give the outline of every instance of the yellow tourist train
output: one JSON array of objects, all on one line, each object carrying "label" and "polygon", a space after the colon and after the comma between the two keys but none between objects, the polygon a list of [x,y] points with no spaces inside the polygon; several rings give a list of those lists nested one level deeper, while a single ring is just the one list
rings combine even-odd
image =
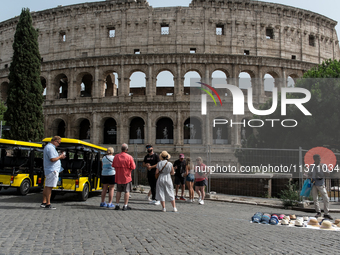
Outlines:
[{"label": "yellow tourist train", "polygon": [[[90,192],[102,191],[100,179],[101,175],[101,155],[105,155],[108,149],[81,140],[65,138],[62,138],[57,150],[66,153],[66,158],[61,160],[61,164],[64,170],[59,173],[59,180],[56,187],[52,190],[51,199],[54,199],[56,195],[61,195],[65,193],[74,192],[78,193],[79,199],[83,201],[87,200]],[[46,144],[51,141],[52,138],[45,138],[42,142]]]},{"label": "yellow tourist train", "polygon": [[20,141],[4,139],[0,139],[1,158],[0,165],[0,189],[17,188],[19,194],[24,195],[28,194],[31,187],[38,187],[43,188],[44,175],[43,168],[43,152],[42,144]]}]

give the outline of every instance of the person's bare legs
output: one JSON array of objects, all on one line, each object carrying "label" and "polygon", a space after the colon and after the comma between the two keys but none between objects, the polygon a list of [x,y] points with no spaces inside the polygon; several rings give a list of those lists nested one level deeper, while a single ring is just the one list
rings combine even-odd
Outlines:
[{"label": "person's bare legs", "polygon": [[165,201],[160,201],[161,204],[163,209],[165,208]]},{"label": "person's bare legs", "polygon": [[180,186],[182,186],[181,195],[183,197],[184,197],[185,185],[184,183],[183,185]]},{"label": "person's bare legs", "polygon": [[53,187],[46,187],[45,185],[43,192],[43,203],[47,203],[45,204],[48,205],[50,204],[50,199]]},{"label": "person's bare legs", "polygon": [[195,190],[198,195],[200,199],[201,197],[201,195],[200,190],[198,186],[197,187],[196,185]]},{"label": "person's bare legs", "polygon": [[176,183],[175,187],[176,193],[176,197],[178,197],[179,184],[178,186]]},{"label": "person's bare legs", "polygon": [[109,204],[111,204],[113,199],[114,193],[114,186],[116,185],[109,185]]},{"label": "person's bare legs", "polygon": [[205,191],[205,186],[201,186],[200,188],[199,186],[202,196],[201,198],[203,201],[205,197],[205,193],[204,189]]},{"label": "person's bare legs", "polygon": [[126,192],[124,195],[124,205],[127,205],[129,200],[129,192]]},{"label": "person's bare legs", "polygon": [[103,184],[103,186],[101,196],[101,203],[104,203],[105,201],[106,193],[109,185],[107,184]]},{"label": "person's bare legs", "polygon": [[119,204],[120,199],[121,195],[121,192],[118,192],[117,190],[116,195],[116,204]]}]

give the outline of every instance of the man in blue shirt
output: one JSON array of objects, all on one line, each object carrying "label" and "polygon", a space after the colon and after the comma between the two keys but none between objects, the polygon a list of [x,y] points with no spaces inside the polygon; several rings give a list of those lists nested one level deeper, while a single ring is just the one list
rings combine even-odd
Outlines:
[{"label": "man in blue shirt", "polygon": [[43,201],[40,207],[47,209],[57,209],[51,206],[50,199],[53,187],[56,187],[58,181],[59,173],[61,170],[61,164],[60,159],[64,159],[66,156],[63,152],[60,156],[55,148],[60,144],[61,140],[61,136],[54,136],[49,143],[45,146],[43,154],[44,172],[46,178],[45,180],[45,184],[43,192]]}]

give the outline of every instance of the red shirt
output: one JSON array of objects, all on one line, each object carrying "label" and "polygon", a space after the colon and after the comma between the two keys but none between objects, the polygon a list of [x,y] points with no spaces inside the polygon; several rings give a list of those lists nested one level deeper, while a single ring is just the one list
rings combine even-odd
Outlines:
[{"label": "red shirt", "polygon": [[207,179],[206,173],[208,172],[208,169],[205,164],[202,163],[201,165],[196,165],[195,168],[195,182],[205,181],[203,180]]},{"label": "red shirt", "polygon": [[136,167],[133,157],[126,153],[127,152],[122,152],[116,155],[115,156],[112,165],[115,169],[116,173],[115,178],[115,182],[118,184],[126,184],[132,181],[131,175],[131,171],[135,169]]}]

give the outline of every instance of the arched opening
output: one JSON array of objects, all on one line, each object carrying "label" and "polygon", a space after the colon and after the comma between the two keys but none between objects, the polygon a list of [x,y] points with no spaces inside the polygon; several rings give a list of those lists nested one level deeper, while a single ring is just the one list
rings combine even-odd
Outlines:
[{"label": "arched opening", "polygon": [[146,76],[143,72],[137,71],[138,72],[134,72],[130,77],[130,91],[129,96],[142,96],[146,95]]},{"label": "arched opening", "polygon": [[[195,71],[188,71],[184,76],[184,95],[196,94],[200,94],[201,93],[200,90],[196,89],[196,87],[201,86],[197,83],[200,82],[201,82],[201,77],[199,73]],[[190,90],[190,85],[193,88],[191,89]]]},{"label": "arched opening", "polygon": [[83,97],[91,97],[92,95],[92,88],[93,78],[91,74],[85,74],[82,79],[81,82],[81,91],[80,96]]},{"label": "arched opening", "polygon": [[246,90],[247,89],[252,87],[251,75],[247,72],[241,72],[239,75],[239,88],[242,89]]},{"label": "arched opening", "polygon": [[118,94],[118,74],[114,72],[106,76],[105,83],[105,97],[110,97],[119,95]]},{"label": "arched opening", "polygon": [[219,95],[227,95],[227,89],[225,88],[218,88],[218,85],[226,85],[228,84],[227,77],[226,73],[220,70],[215,70],[212,74],[212,87],[214,87]]},{"label": "arched opening", "polygon": [[295,80],[292,76],[288,76],[287,81],[287,87],[292,88],[296,87],[295,86]]},{"label": "arched opening", "polygon": [[0,94],[1,92],[1,101],[4,103],[6,103],[7,98],[8,94],[7,95],[8,91],[9,83],[7,82],[3,82],[1,85],[1,86],[0,90],[1,88]]},{"label": "arched opening", "polygon": [[143,119],[139,117],[136,117],[132,119],[130,123],[130,127],[129,130],[130,130],[129,134],[130,140],[129,138],[129,143],[134,144],[143,144],[144,142],[144,129],[145,123]]},{"label": "arched opening", "polygon": [[91,135],[90,124],[89,120],[85,119],[81,121],[79,127],[79,139],[82,140],[89,142],[90,142]]},{"label": "arched opening", "polygon": [[55,79],[55,83],[54,83],[56,87],[54,88],[55,98],[58,99],[63,98],[67,98],[68,92],[68,79],[66,75],[64,74],[59,74]]},{"label": "arched opening", "polygon": [[[275,78],[270,74],[265,74],[264,77],[264,91],[267,92],[271,92],[272,92],[274,87],[275,87]],[[271,93],[269,93],[268,95],[271,95]],[[268,94],[267,93],[266,94],[266,95]]]},{"label": "arched opening", "polygon": [[61,120],[58,125],[57,130],[57,135],[61,137],[66,137],[65,133],[66,131],[66,125],[64,121],[62,120]]},{"label": "arched opening", "polygon": [[202,144],[202,130],[201,121],[197,118],[193,117],[189,117],[184,123],[184,144]]},{"label": "arched opening", "polygon": [[106,120],[104,124],[104,144],[117,144],[117,126],[116,121],[112,118],[110,118]]},{"label": "arched opening", "polygon": [[[215,125],[215,127],[213,127],[213,143],[216,144],[228,144],[230,140],[229,137],[228,129],[228,125],[224,124],[225,125]],[[221,119],[225,120],[227,118],[223,117],[219,117],[214,119]]]},{"label": "arched opening", "polygon": [[45,78],[44,77],[40,77],[41,84],[43,89],[43,98],[46,99],[46,94],[47,86],[47,82]]},{"label": "arched opening", "polygon": [[169,118],[162,118],[158,120],[156,124],[156,144],[173,144],[173,121]]},{"label": "arched opening", "polygon": [[174,94],[174,77],[172,73],[168,71],[161,71],[157,76],[156,81],[157,79],[156,86],[156,95],[171,96]]}]

